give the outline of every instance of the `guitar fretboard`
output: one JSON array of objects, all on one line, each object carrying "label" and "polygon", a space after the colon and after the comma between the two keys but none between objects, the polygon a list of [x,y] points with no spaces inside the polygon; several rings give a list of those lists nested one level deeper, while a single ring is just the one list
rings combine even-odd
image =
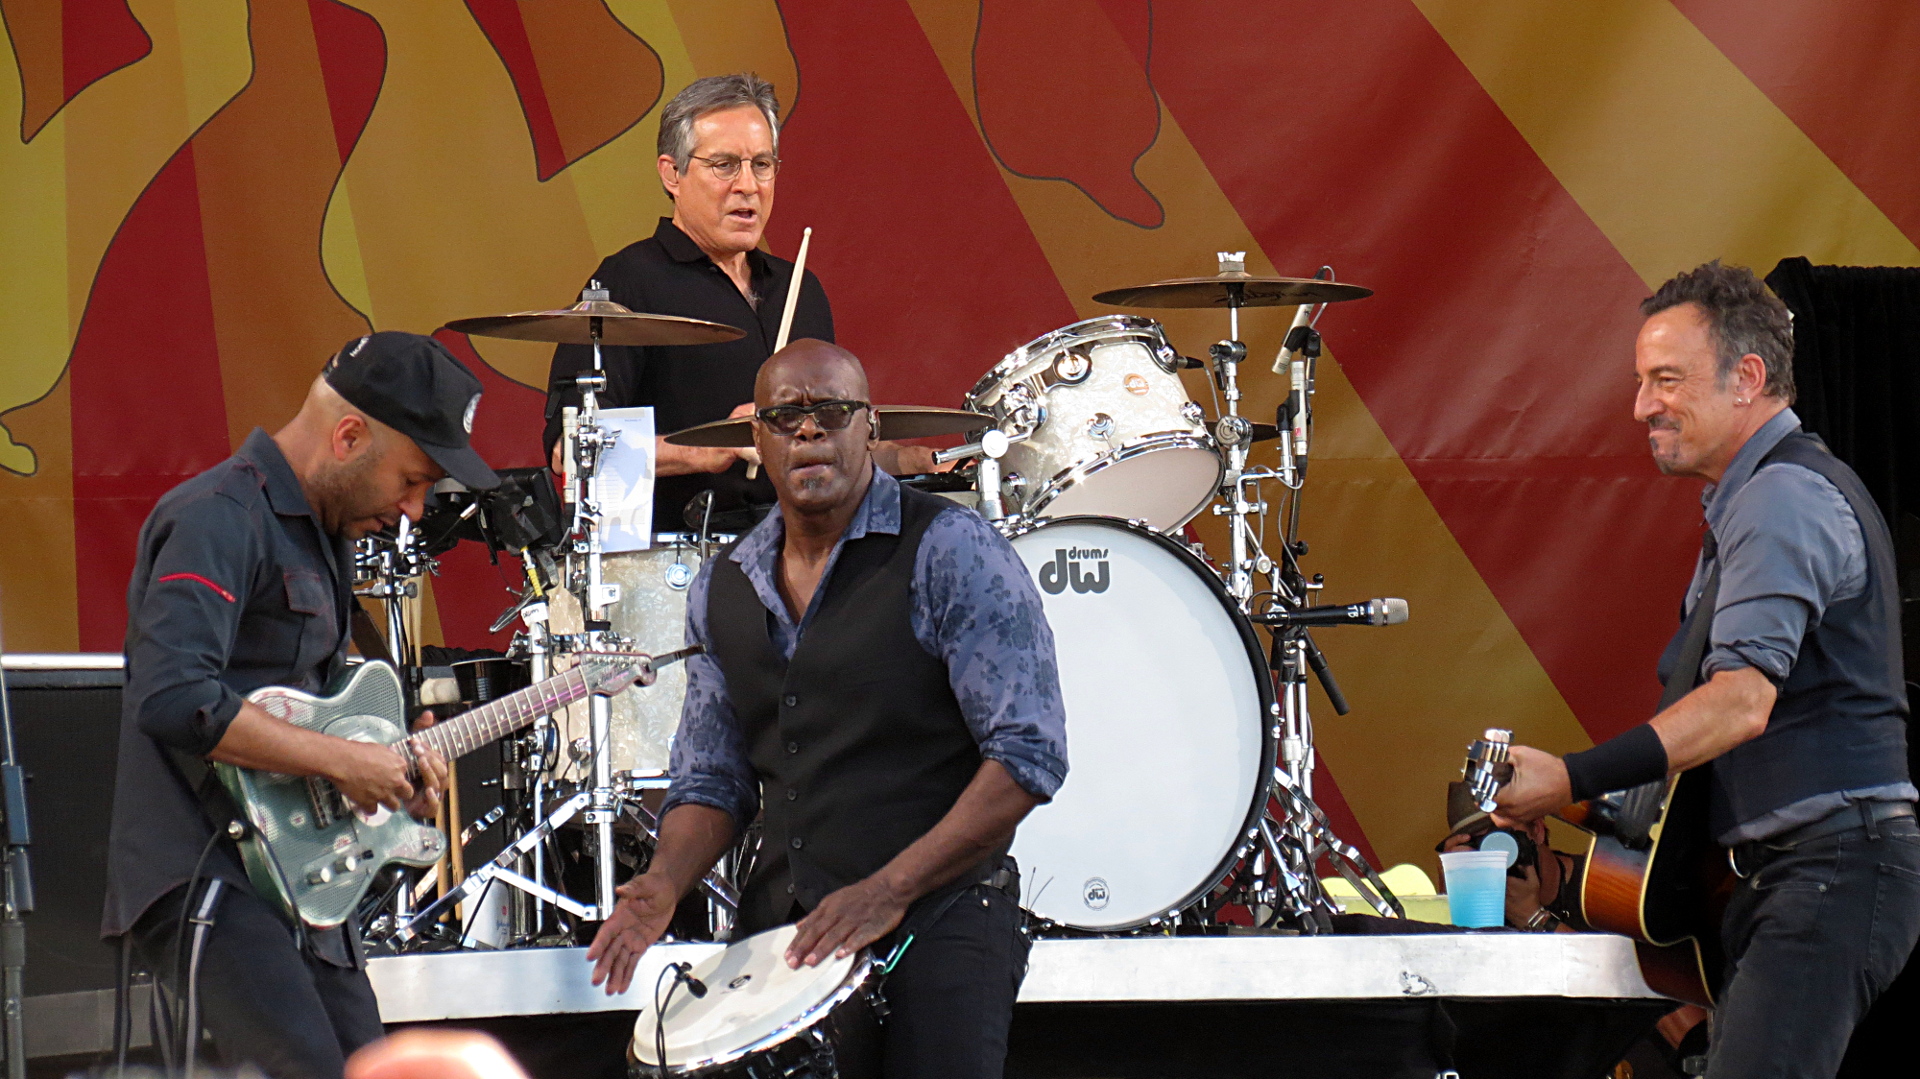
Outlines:
[{"label": "guitar fretboard", "polygon": [[449,761],[523,728],[540,716],[550,714],[588,695],[591,691],[588,665],[583,665],[476,708],[444,723],[438,723],[416,736]]}]

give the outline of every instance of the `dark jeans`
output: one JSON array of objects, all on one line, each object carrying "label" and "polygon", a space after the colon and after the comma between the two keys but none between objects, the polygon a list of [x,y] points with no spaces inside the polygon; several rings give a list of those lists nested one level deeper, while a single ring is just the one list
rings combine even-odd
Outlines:
[{"label": "dark jeans", "polygon": [[1728,980],[1713,1021],[1708,1079],[1834,1076],[1843,1058],[1851,1033],[1882,990],[1900,973],[1920,936],[1920,826],[1909,816],[1854,830],[1784,848],[1771,848],[1742,868],[1750,875],[1738,883],[1722,926],[1728,956]]},{"label": "dark jeans", "polygon": [[913,942],[883,984],[890,1012],[884,1027],[884,1074],[890,1079],[998,1079],[1003,1073],[1013,1006],[1026,970],[1030,942],[1021,931],[1021,910],[1008,892],[985,885],[970,885],[933,925],[917,929]]},{"label": "dark jeans", "polygon": [[[228,1067],[254,1064],[274,1079],[341,1079],[348,1054],[385,1034],[365,969],[354,969],[300,951],[291,925],[262,899],[234,887],[225,887],[217,903],[201,957],[198,987],[202,1025],[211,1034],[220,1063]],[[153,903],[133,930],[133,945],[142,962],[168,986],[176,1007],[185,1008],[185,986],[177,982],[175,941],[187,888],[182,886]],[[190,952],[193,927],[189,922],[185,942]],[[196,910],[204,884],[194,890]]]}]

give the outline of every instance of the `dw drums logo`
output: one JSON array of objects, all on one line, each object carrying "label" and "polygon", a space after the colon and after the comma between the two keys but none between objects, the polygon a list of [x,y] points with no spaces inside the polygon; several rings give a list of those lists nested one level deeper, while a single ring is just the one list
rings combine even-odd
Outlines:
[{"label": "dw drums logo", "polygon": [[[1076,593],[1104,593],[1109,585],[1108,551],[1104,549],[1056,549],[1056,558],[1042,567],[1037,573],[1039,585],[1048,595],[1059,595],[1069,587]],[[1092,564],[1092,571],[1082,571],[1085,564]]]}]

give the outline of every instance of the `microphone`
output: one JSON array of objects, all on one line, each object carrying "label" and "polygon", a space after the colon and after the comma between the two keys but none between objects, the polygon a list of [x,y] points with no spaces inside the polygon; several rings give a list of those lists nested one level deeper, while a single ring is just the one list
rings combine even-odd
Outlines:
[{"label": "microphone", "polygon": [[1372,626],[1395,625],[1406,622],[1409,616],[1407,600],[1399,598],[1375,598],[1355,604],[1316,606],[1290,610],[1277,610],[1250,617],[1254,623],[1275,626],[1319,626],[1368,625]]},{"label": "microphone", "polygon": [[684,962],[671,964],[675,972],[676,980],[683,982],[691,994],[696,998],[703,998],[707,995],[708,989],[704,982],[692,975],[692,964]]}]

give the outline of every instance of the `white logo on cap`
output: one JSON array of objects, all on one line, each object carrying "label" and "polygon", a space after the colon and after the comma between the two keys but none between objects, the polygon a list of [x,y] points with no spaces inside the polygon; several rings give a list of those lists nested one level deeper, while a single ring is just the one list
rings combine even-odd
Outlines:
[{"label": "white logo on cap", "polygon": [[366,344],[370,341],[370,336],[364,336],[357,340],[348,355],[357,357]]},{"label": "white logo on cap", "polygon": [[472,434],[475,415],[481,395],[477,393],[470,399],[463,416],[463,426],[467,434]]}]

